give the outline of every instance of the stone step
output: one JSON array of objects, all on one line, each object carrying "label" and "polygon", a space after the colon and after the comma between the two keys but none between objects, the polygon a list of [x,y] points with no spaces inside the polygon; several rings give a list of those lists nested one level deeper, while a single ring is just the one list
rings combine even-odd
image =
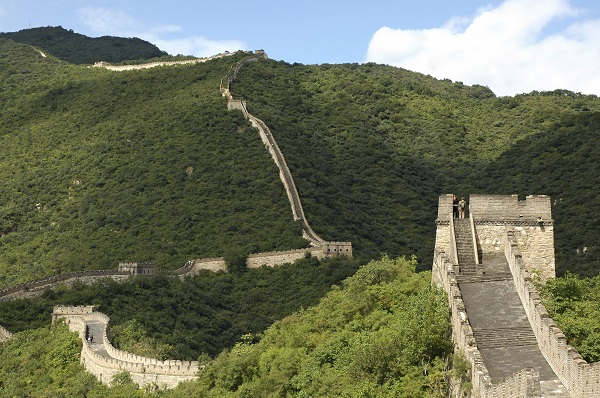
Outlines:
[{"label": "stone step", "polygon": [[515,327],[513,328],[483,329],[473,330],[473,334],[479,348],[494,348],[509,347],[531,345],[538,345],[535,336],[531,327]]},{"label": "stone step", "polygon": [[512,280],[512,274],[508,273],[481,274],[480,275],[466,274],[461,273],[457,277],[457,283],[473,283],[492,282],[510,280]]},{"label": "stone step", "polygon": [[473,253],[471,251],[464,253],[460,251],[458,251],[459,262],[460,260],[464,260],[461,262],[469,262],[470,259],[473,264],[475,261],[475,257]]}]

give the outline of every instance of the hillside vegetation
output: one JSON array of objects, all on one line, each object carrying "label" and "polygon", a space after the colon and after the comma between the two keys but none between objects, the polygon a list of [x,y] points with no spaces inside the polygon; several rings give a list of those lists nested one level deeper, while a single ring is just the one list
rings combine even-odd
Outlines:
[{"label": "hillside vegetation", "polygon": [[183,279],[163,276],[132,278],[121,284],[108,278],[90,286],[77,284],[71,288],[60,288],[55,291],[48,290],[40,298],[0,302],[0,324],[12,332],[49,326],[52,309],[55,305],[92,305],[110,317],[111,335],[117,347],[146,356],[167,359],[195,360],[202,355],[215,358],[223,350],[233,347],[245,334],[259,334],[274,322],[303,308],[308,308],[317,304],[333,285],[338,285],[357,270],[360,264],[358,260],[342,257],[319,261],[314,258],[307,258],[275,268],[250,269],[241,273],[229,273],[205,271],[196,277]]},{"label": "hillside vegetation", "polygon": [[268,122],[291,168],[311,226],[325,239],[351,240],[358,254],[374,257],[381,251],[394,256],[417,254],[422,265],[429,266],[432,258],[438,195],[448,193],[466,196],[471,193],[504,194],[548,194],[553,198],[553,216],[556,223],[556,254],[559,274],[569,270],[585,275],[595,275],[600,268],[596,235],[600,230],[600,197],[596,187],[600,185],[600,132],[598,128],[600,101],[596,96],[586,96],[562,90],[498,98],[487,88],[440,80],[405,70],[376,64],[315,65],[309,66],[270,61],[247,64],[232,86],[233,94],[247,100],[250,112]]},{"label": "hillside vegetation", "polygon": [[107,36],[92,38],[58,26],[56,27],[45,27],[25,29],[15,32],[0,32],[0,39],[10,39],[16,42],[28,44],[45,51],[56,57],[73,64],[93,64],[100,61],[118,63],[126,60],[134,61],[167,56],[168,54],[152,44],[139,38],[126,38]]},{"label": "hillside vegetation", "polygon": [[31,47],[0,39],[0,79],[3,83],[0,99],[2,106],[0,121],[0,178],[3,188],[0,193],[0,287],[48,275],[80,269],[115,269],[119,261],[155,262],[162,270],[180,267],[191,258],[224,256],[230,251],[247,253],[307,247],[307,243],[301,236],[300,227],[294,222],[286,193],[278,176],[279,172],[254,130],[239,112],[229,112],[219,90],[219,82],[237,57],[233,56],[191,66],[164,67],[117,73],[102,69],[73,66],[51,57],[45,58]]},{"label": "hillside vegetation", "polygon": [[[116,73],[97,68],[80,67],[42,56],[29,46],[1,40],[2,116],[0,123],[0,176],[5,187],[0,193],[0,286],[69,270],[114,268],[119,261],[152,261],[169,270],[181,265],[189,258],[220,256],[234,249],[245,253],[305,247],[291,213],[277,170],[255,132],[238,112],[228,112],[217,88],[220,80],[241,54],[194,65],[156,68]],[[550,194],[555,201],[556,251],[559,273],[569,270],[586,276],[598,273],[598,247],[594,237],[600,226],[596,215],[600,209],[598,157],[598,98],[562,91],[497,98],[489,89],[433,78],[393,67],[372,64],[318,65],[309,66],[266,60],[245,65],[231,87],[234,96],[247,100],[251,112],[265,121],[273,131],[291,169],[311,227],[325,239],[353,241],[356,255],[365,259],[416,254],[424,270],[431,265],[438,195],[444,193]]]},{"label": "hillside vegetation", "polygon": [[61,326],[17,333],[14,339],[0,346],[0,369],[1,391],[3,395],[54,396],[120,397],[151,396],[178,397],[280,397],[284,396],[311,397],[445,397],[447,388],[445,381],[452,346],[448,338],[449,324],[444,293],[430,286],[430,272],[414,273],[416,264],[409,260],[384,258],[366,265],[323,298],[319,304],[276,322],[260,336],[246,335],[243,340],[208,363],[197,381],[184,383],[172,390],[146,394],[131,383],[126,374],[118,377],[113,388],[104,387],[83,371],[78,359],[79,346],[76,339]]},{"label": "hillside vegetation", "polygon": [[[375,64],[303,65],[263,60],[245,65],[231,87],[234,97],[247,100],[250,112],[267,122],[286,157],[311,226],[323,239],[352,241],[356,258],[332,266],[309,259],[281,270],[261,270],[229,275],[203,275],[184,282],[164,277],[49,292],[37,300],[3,303],[0,322],[17,333],[14,341],[0,345],[0,388],[9,395],[61,396],[64,391],[90,396],[142,396],[124,375],[112,391],[102,386],[79,368],[76,341],[63,327],[47,327],[52,304],[98,304],[114,321],[116,345],[158,356],[200,357],[211,366],[197,383],[187,383],[167,394],[174,396],[280,396],[445,396],[444,374],[449,347],[447,313],[442,296],[429,286],[429,272],[415,273],[416,261],[388,259],[416,254],[420,271],[431,267],[438,195],[448,193],[548,194],[552,196],[558,271],[593,276],[600,270],[598,253],[600,165],[599,98],[560,90],[498,98],[488,88],[437,79],[398,68]],[[241,258],[248,253],[306,247],[274,164],[255,131],[239,112],[228,112],[218,84],[231,65],[249,54],[240,53],[203,63],[116,73],[66,62],[51,51],[46,58],[31,46],[0,38],[0,287],[72,270],[116,268],[118,261],[155,262],[161,272],[179,267],[191,258],[223,256]],[[589,319],[569,329],[571,339],[592,357],[597,354],[596,314],[592,311]],[[574,292],[595,291],[594,282],[567,277],[545,293],[548,300]],[[380,259],[383,252],[389,255],[366,266],[312,308],[327,289],[371,259]],[[567,322],[584,307],[594,307],[580,299],[572,310],[561,304],[552,309]]]}]

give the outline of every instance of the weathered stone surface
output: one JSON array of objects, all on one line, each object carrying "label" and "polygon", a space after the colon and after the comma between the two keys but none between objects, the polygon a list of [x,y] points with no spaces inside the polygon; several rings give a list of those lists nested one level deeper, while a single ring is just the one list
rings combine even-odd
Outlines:
[{"label": "weathered stone surface", "polygon": [[520,201],[516,195],[471,195],[468,213],[472,220],[474,240],[481,260],[480,273],[465,277],[456,273],[462,264],[452,264],[453,241],[466,246],[469,238],[454,235],[459,231],[464,234],[464,229],[455,229],[451,213],[452,195],[441,195],[439,203],[435,255],[432,275],[433,281],[447,290],[452,316],[453,338],[457,349],[465,353],[472,365],[473,397],[576,397],[583,398],[600,396],[600,363],[588,364],[568,345],[564,336],[548,316],[540,301],[532,281],[537,274],[542,281],[555,276],[553,226],[549,196],[530,196]]}]

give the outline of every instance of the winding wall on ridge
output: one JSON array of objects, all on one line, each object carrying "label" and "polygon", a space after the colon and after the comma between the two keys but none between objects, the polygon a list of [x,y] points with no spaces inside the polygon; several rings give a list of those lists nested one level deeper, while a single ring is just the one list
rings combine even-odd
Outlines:
[{"label": "winding wall on ridge", "polygon": [[[101,313],[93,311],[93,307],[67,307],[61,306],[54,309],[53,320],[64,318],[69,325],[70,329],[79,333],[83,343],[81,360],[87,370],[96,375],[102,383],[110,384],[114,375],[123,371],[129,372],[136,383],[143,385],[154,383],[170,388],[182,381],[195,378],[198,368],[197,362],[175,361],[159,361],[116,350],[110,343],[108,336],[108,317]],[[312,247],[308,248],[252,254],[248,256],[246,263],[249,268],[264,266],[272,267],[287,263],[291,263],[308,255],[321,259],[330,256],[352,256],[352,247],[351,242],[324,241],[314,232],[306,220],[294,181],[283,155],[269,129],[263,121],[253,116],[247,111],[245,102],[234,100],[229,91],[229,85],[244,64],[266,58],[265,52],[261,50],[232,66],[220,87],[222,95],[228,99],[228,109],[240,109],[253,126],[257,129],[262,140],[280,171],[280,178],[286,190],[293,214],[294,220],[300,220],[302,224],[303,237],[311,242]],[[0,301],[39,296],[47,289],[62,285],[71,285],[76,282],[91,283],[102,278],[110,278],[117,281],[122,281],[132,276],[130,272],[104,270],[102,271],[82,271],[43,278],[0,290]],[[195,274],[201,270],[226,271],[225,258],[208,258],[188,261],[185,265],[168,275],[183,277]],[[207,58],[168,62],[160,62],[147,64],[114,66],[103,62],[96,63],[93,67],[101,67],[115,71],[121,71],[202,62],[233,54],[225,53]],[[96,335],[102,337],[101,342],[91,343],[86,339],[85,332],[93,322],[100,323],[102,331]],[[13,334],[0,325],[0,342],[10,339]]]},{"label": "winding wall on ridge", "polygon": [[[197,361],[161,360],[144,357],[119,350],[113,347],[109,339],[109,317],[102,313],[95,311],[92,306],[55,306],[52,316],[53,322],[62,319],[66,322],[70,330],[78,333],[82,341],[81,362],[87,371],[95,375],[101,383],[110,385],[115,375],[124,372],[128,372],[134,382],[141,387],[150,384],[154,384],[160,388],[172,388],[183,381],[196,379],[199,368]],[[93,341],[89,340],[87,334],[93,335]]]},{"label": "winding wall on ridge", "polygon": [[[280,177],[287,193],[295,220],[300,220],[302,224],[303,236],[315,246],[323,246],[326,242],[313,231],[305,217],[298,192],[291,173],[283,155],[272,133],[266,124],[260,119],[250,114],[247,109],[245,101],[234,99],[230,91],[230,85],[234,80],[242,67],[245,63],[254,62],[266,57],[265,53],[261,51],[233,65],[228,74],[221,82],[221,90],[222,94],[228,101],[228,110],[237,109],[242,111],[244,115],[258,131],[262,140],[280,171]],[[350,242],[345,242],[346,249],[351,246]]]}]

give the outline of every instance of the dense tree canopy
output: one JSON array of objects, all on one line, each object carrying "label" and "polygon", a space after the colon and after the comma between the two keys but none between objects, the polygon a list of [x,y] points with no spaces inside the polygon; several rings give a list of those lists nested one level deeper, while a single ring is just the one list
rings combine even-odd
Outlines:
[{"label": "dense tree canopy", "polygon": [[15,32],[0,32],[0,39],[10,39],[16,42],[28,44],[44,50],[56,57],[74,64],[92,64],[101,61],[116,63],[126,60],[134,60],[149,59],[169,55],[153,44],[138,38],[126,38],[107,36],[92,38],[76,33],[72,30],[65,29],[60,26],[55,27],[45,27],[25,29]]},{"label": "dense tree canopy", "polygon": [[286,157],[313,228],[327,239],[338,238],[353,241],[357,253],[372,257],[383,251],[392,255],[417,254],[424,266],[431,264],[438,195],[448,193],[466,196],[470,193],[505,194],[549,194],[553,199],[553,215],[556,222],[556,250],[559,274],[567,270],[587,275],[598,274],[598,246],[594,237],[600,229],[597,216],[600,197],[596,187],[600,185],[599,158],[600,99],[563,90],[498,98],[486,87],[465,85],[387,66],[373,64],[315,65],[292,65],[282,62],[266,61],[246,65],[232,86],[233,94],[247,100],[250,112],[267,121]]},{"label": "dense tree canopy", "polygon": [[0,95],[3,105],[0,122],[0,179],[3,185],[0,195],[0,287],[43,276],[80,269],[114,269],[120,261],[155,262],[162,270],[180,267],[191,258],[218,257],[233,249],[249,253],[307,247],[295,222],[276,167],[254,130],[239,112],[229,112],[219,92],[219,81],[226,73],[235,56],[193,66],[164,67],[130,72],[111,72],[97,68],[74,67],[51,58],[44,58],[27,46],[2,40],[5,57],[0,58],[0,76],[7,85]]},{"label": "dense tree canopy", "polygon": [[[276,268],[250,269],[243,273],[215,273],[206,271],[195,277],[182,280],[175,277],[160,276],[151,278],[139,277],[120,283],[107,279],[89,286],[77,284],[71,288],[60,288],[55,291],[48,290],[40,298],[0,302],[0,318],[2,326],[13,332],[45,326],[50,323],[52,308],[56,305],[92,305],[110,317],[117,346],[145,355],[153,351],[156,356],[176,359],[195,360],[202,354],[215,356],[225,349],[233,346],[244,334],[261,332],[274,322],[300,309],[316,305],[320,299],[330,288],[355,272],[361,263],[355,259],[340,257],[320,261],[314,258],[307,258]],[[141,343],[137,348],[134,340],[137,336]],[[131,330],[134,325],[141,326],[137,331]]]},{"label": "dense tree canopy", "polygon": [[[207,367],[200,371],[198,381],[185,383],[172,390],[147,394],[133,386],[126,374],[116,380],[117,385],[110,389],[100,385],[91,375],[84,373],[78,360],[79,344],[77,338],[62,326],[48,327],[16,333],[15,338],[0,346],[0,380],[4,380],[0,390],[3,395],[61,395],[97,397],[145,396],[186,397],[192,396],[213,397],[262,397],[277,396],[320,397],[343,396],[380,397],[445,397],[447,388],[445,380],[448,360],[452,347],[449,338],[449,317],[444,294],[430,285],[430,272],[415,273],[416,263],[408,260],[384,258],[365,265],[357,273],[329,292],[318,305],[298,311],[276,322],[263,333],[248,334],[231,349],[225,351],[212,361],[206,359]],[[51,366],[52,372],[43,372]]]},{"label": "dense tree canopy", "polygon": [[576,348],[585,360],[591,363],[600,361],[600,308],[598,304],[600,300],[600,275],[592,278],[582,278],[568,272],[564,277],[549,280],[546,285],[540,287],[544,305],[553,319],[568,339],[569,344]]},{"label": "dense tree canopy", "polygon": [[[594,277],[600,269],[598,244],[600,99],[563,90],[497,98],[488,88],[438,79],[397,68],[377,64],[305,65],[263,60],[245,65],[231,87],[234,97],[247,100],[250,112],[267,123],[286,157],[311,226],[324,239],[352,241],[357,260],[328,265],[308,259],[290,268],[208,275],[185,281],[162,277],[136,280],[120,285],[111,282],[49,292],[37,300],[2,303],[0,323],[17,332],[15,340],[0,346],[0,391],[5,395],[63,395],[64,390],[89,396],[142,396],[123,374],[114,390],[99,385],[77,365],[78,342],[62,327],[47,326],[52,304],[98,304],[115,322],[116,344],[148,355],[215,358],[197,383],[187,383],[169,394],[176,397],[205,393],[209,396],[445,396],[444,371],[448,352],[447,317],[442,296],[429,286],[429,272],[414,274],[415,261],[388,259],[416,254],[421,271],[431,267],[438,195],[448,193],[549,194],[552,198],[558,271]],[[218,84],[233,64],[249,54],[241,53],[193,65],[120,72],[74,65],[56,50],[43,55],[34,47],[0,37],[0,287],[72,270],[116,268],[118,261],[156,262],[161,272],[179,267],[191,258],[223,256],[240,259],[249,253],[305,247],[276,168],[256,132],[239,111],[228,112]],[[584,279],[569,274],[547,285],[547,305],[574,345],[591,360],[598,358],[598,315],[586,297],[596,298],[596,278]],[[383,252],[390,255],[363,268],[312,308],[328,288]],[[119,60],[162,56],[130,51],[119,55]],[[47,45],[64,35],[73,39],[73,33],[58,28],[47,39]],[[144,50],[150,49],[145,43],[127,42]]]}]

